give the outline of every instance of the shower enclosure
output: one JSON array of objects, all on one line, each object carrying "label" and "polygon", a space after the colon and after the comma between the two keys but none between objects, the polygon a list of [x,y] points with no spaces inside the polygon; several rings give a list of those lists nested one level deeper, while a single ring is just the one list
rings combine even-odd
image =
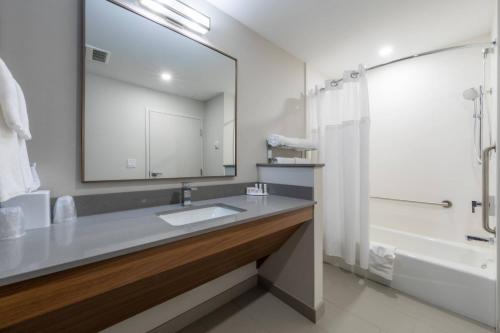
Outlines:
[{"label": "shower enclosure", "polygon": [[391,62],[391,66],[374,66],[368,77],[372,120],[371,135],[370,180],[371,189],[370,212],[370,241],[396,247],[393,281],[383,281],[394,288],[436,305],[492,326],[496,326],[496,257],[494,217],[495,213],[494,203],[496,171],[495,139],[496,135],[496,89],[496,55],[495,43],[481,42],[491,37],[483,36],[479,42],[432,51]]}]

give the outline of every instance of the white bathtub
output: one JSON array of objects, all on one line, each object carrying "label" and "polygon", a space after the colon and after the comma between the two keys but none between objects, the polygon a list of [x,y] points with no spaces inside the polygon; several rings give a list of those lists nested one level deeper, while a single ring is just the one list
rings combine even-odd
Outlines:
[{"label": "white bathtub", "polygon": [[397,248],[393,279],[391,287],[440,307],[479,321],[490,326],[495,326],[495,301],[496,267],[494,248],[485,248],[471,245],[439,240],[383,227],[372,225],[370,240],[392,245]]}]

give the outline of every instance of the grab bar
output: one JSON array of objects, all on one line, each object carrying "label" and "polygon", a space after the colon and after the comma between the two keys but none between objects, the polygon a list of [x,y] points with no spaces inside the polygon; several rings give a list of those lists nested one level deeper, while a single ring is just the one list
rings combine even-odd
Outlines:
[{"label": "grab bar", "polygon": [[482,213],[482,224],[484,229],[488,232],[492,234],[496,234],[496,228],[491,228],[489,224],[490,195],[489,194],[489,172],[490,156],[490,152],[494,150],[496,151],[496,145],[492,145],[484,149],[482,157],[483,158],[482,169],[482,204],[483,208]]},{"label": "grab bar", "polygon": [[453,206],[452,202],[448,200],[444,200],[440,202],[432,202],[418,201],[401,199],[382,197],[374,196],[370,196],[370,198],[375,199],[385,200],[392,201],[408,203],[423,204],[425,205],[440,206],[444,208],[450,208]]}]

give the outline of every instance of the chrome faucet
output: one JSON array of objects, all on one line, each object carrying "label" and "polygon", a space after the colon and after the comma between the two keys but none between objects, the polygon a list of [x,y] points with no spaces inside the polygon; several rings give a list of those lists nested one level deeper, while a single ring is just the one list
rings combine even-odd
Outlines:
[{"label": "chrome faucet", "polygon": [[181,195],[181,202],[183,206],[191,206],[192,202],[191,195],[192,197],[192,192],[193,190],[197,190],[197,188],[193,188],[189,182],[182,182]]}]

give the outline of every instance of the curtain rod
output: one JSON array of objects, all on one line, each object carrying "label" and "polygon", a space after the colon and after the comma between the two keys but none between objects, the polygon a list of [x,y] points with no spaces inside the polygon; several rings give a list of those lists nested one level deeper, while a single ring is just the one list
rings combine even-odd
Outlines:
[{"label": "curtain rod", "polygon": [[[446,47],[424,52],[401,58],[400,58],[380,64],[376,65],[366,68],[366,71],[368,71],[386,66],[392,64],[407,60],[412,59],[423,56],[430,55],[443,52],[448,51],[466,48],[478,47],[482,46],[485,47],[485,55],[489,53],[488,48],[496,47],[496,40],[489,42],[471,43]],[[335,85],[344,80],[342,78],[337,80],[327,80],[330,82],[335,84]],[[324,88],[320,89],[323,90]]]}]

